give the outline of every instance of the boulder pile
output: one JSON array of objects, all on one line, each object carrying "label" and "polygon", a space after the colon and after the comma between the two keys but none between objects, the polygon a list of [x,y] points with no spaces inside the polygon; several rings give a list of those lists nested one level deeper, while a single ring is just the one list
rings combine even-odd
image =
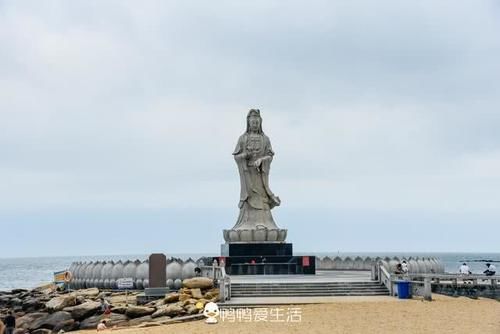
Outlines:
[{"label": "boulder pile", "polygon": [[[214,282],[211,278],[197,277],[184,280],[182,288],[177,291],[170,292],[163,298],[154,300],[139,306],[136,299],[139,292],[132,291],[128,293],[102,290],[95,288],[71,291],[60,291],[56,286],[51,284],[31,290],[18,289],[7,292],[0,292],[0,319],[5,318],[9,311],[13,311],[17,319],[17,328],[14,334],[31,333],[36,334],[65,332],[82,329],[96,329],[98,323],[103,319],[107,319],[107,327],[138,326],[143,327],[160,325],[171,322],[177,318],[194,318],[189,316],[201,314],[206,303],[219,301],[219,289],[214,287]],[[109,305],[111,313],[107,315],[103,314],[103,298]]]}]

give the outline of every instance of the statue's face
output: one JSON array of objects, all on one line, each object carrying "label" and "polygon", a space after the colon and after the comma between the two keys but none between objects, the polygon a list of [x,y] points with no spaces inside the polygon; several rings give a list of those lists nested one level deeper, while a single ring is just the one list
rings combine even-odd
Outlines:
[{"label": "statue's face", "polygon": [[255,116],[251,116],[249,120],[250,129],[253,131],[258,131],[260,128],[260,123],[261,121],[259,117]]}]

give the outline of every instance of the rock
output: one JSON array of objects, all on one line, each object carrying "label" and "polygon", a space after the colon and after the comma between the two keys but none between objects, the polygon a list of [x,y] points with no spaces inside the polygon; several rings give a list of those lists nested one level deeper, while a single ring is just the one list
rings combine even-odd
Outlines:
[{"label": "rock", "polygon": [[16,297],[10,300],[10,304],[12,307],[17,306],[22,306],[23,302],[20,298]]},{"label": "rock", "polygon": [[118,294],[116,294],[111,296],[108,298],[106,299],[112,304],[136,304],[137,299],[135,294],[128,294],[128,297],[126,294],[122,293]]},{"label": "rock", "polygon": [[39,312],[37,313],[30,313],[23,316],[17,319],[16,322],[17,327],[24,329],[29,329],[31,324],[42,318],[48,317],[48,313],[43,312]]},{"label": "rock", "polygon": [[22,294],[28,292],[28,290],[24,289],[15,289],[11,290],[11,293],[14,294]]},{"label": "rock", "polygon": [[137,318],[129,321],[129,326],[145,327],[149,327],[153,326],[160,325],[171,319],[171,317],[167,316],[160,317],[156,318],[152,318],[151,316],[147,316],[145,317]]},{"label": "rock", "polygon": [[142,306],[135,306],[131,305],[130,307],[129,305],[125,313],[125,315],[131,318],[137,318],[153,314],[155,312],[155,308],[146,307]]},{"label": "rock", "polygon": [[179,295],[179,301],[184,301],[189,299],[193,297],[189,294],[182,293],[180,294]]},{"label": "rock", "polygon": [[184,310],[181,305],[175,304],[171,304],[160,307],[156,312],[152,313],[152,318],[156,318],[164,316],[175,316],[180,314],[184,312]]},{"label": "rock", "polygon": [[153,319],[154,322],[162,324],[166,322],[166,321],[171,319],[171,317],[169,316],[161,316],[163,317],[158,317]]},{"label": "rock", "polygon": [[38,298],[40,302],[44,303],[44,304],[49,301],[49,300],[53,298],[51,295],[39,295],[41,296],[36,296],[36,298]]},{"label": "rock", "polygon": [[27,291],[27,292],[20,293],[18,296],[19,298],[24,299],[31,296],[35,296],[34,295],[31,291]]},{"label": "rock", "polygon": [[152,327],[161,326],[161,323],[155,322],[146,322],[144,323],[143,323],[137,326],[139,328],[145,328]]},{"label": "rock", "polygon": [[65,332],[68,331],[77,330],[79,325],[74,319],[69,320],[65,321],[59,323],[53,328],[53,332],[55,332],[57,333],[62,330]]},{"label": "rock", "polygon": [[51,283],[49,284],[42,285],[32,290],[34,292],[39,292],[43,294],[50,294],[56,291],[57,291],[57,287],[55,284]]},{"label": "rock", "polygon": [[11,308],[11,309],[14,313],[19,314],[17,313],[22,313],[23,316],[24,314],[24,313],[21,305],[17,305],[12,307]]},{"label": "rock", "polygon": [[179,293],[173,292],[166,295],[164,300],[166,304],[179,301]]},{"label": "rock", "polygon": [[28,329],[37,329],[41,328],[52,329],[58,325],[69,320],[72,320],[71,314],[69,312],[59,311],[54,313],[50,314],[43,318],[41,318],[30,324]]},{"label": "rock", "polygon": [[130,320],[129,321],[128,325],[131,326],[136,326],[142,324],[140,323],[148,322],[152,322],[153,320],[153,319],[150,314],[146,316],[137,318]]},{"label": "rock", "polygon": [[220,290],[217,287],[206,292],[204,296],[205,299],[209,299],[209,300],[215,297],[219,297]]},{"label": "rock", "polygon": [[183,286],[191,289],[196,288],[205,289],[212,288],[214,284],[213,285],[213,280],[207,277],[193,277],[195,278],[190,278],[183,280]]},{"label": "rock", "polygon": [[7,305],[14,296],[12,295],[7,294],[5,295],[1,295],[0,298],[0,304],[5,305]]},{"label": "rock", "polygon": [[197,305],[190,304],[185,307],[185,309],[186,313],[190,314],[190,315],[199,313],[200,311],[200,309],[195,306]]},{"label": "rock", "polygon": [[118,314],[112,313],[107,317],[103,317],[102,315],[98,315],[90,317],[84,320],[80,323],[79,329],[96,329],[97,325],[101,320],[105,318],[107,320],[106,324],[108,328],[114,326],[123,326],[127,324],[128,324],[128,320],[126,316],[121,314]]},{"label": "rock", "polygon": [[82,304],[86,302],[87,300],[86,301],[85,297],[81,296],[76,296],[77,305],[78,304]]},{"label": "rock", "polygon": [[75,296],[81,296],[85,298],[91,298],[96,297],[98,296],[100,292],[98,288],[91,288],[87,289],[84,289],[73,292],[71,294]]},{"label": "rock", "polygon": [[191,289],[191,294],[193,298],[199,299],[203,298],[203,295],[200,288],[195,288]]},{"label": "rock", "polygon": [[14,334],[27,334],[27,331],[25,330],[20,328],[16,328],[13,333]]},{"label": "rock", "polygon": [[49,311],[60,311],[66,307],[68,307],[76,305],[76,296],[71,294],[65,294],[67,295],[63,295],[56,297],[55,297],[48,301],[45,305]]},{"label": "rock", "polygon": [[199,300],[192,298],[190,298],[182,302],[182,306],[185,306],[191,304],[193,305],[197,303],[198,301]]},{"label": "rock", "polygon": [[106,298],[112,295],[112,293],[110,292],[105,291],[101,291],[98,295],[96,299]]},{"label": "rock", "polygon": [[93,315],[94,314],[99,310],[101,306],[101,302],[92,301],[88,301],[82,304],[64,308],[63,311],[69,312],[73,318],[73,319],[80,320],[88,317]]},{"label": "rock", "polygon": [[125,305],[113,305],[111,308],[111,312],[114,313],[121,314],[125,314],[127,310],[127,306]]},{"label": "rock", "polygon": [[149,307],[156,307],[154,308],[159,307],[165,305],[166,303],[164,299],[159,299],[161,300],[157,300],[153,302],[152,301],[152,306]]},{"label": "rock", "polygon": [[32,330],[31,334],[51,334],[52,332],[52,330],[48,329],[38,329],[33,331]]},{"label": "rock", "polygon": [[33,312],[43,307],[44,305],[38,298],[34,297],[29,297],[25,299],[24,299],[22,303],[22,309],[25,311]]},{"label": "rock", "polygon": [[104,318],[100,315],[94,315],[96,316],[92,316],[82,321],[79,326],[79,329],[96,329],[99,322]]}]

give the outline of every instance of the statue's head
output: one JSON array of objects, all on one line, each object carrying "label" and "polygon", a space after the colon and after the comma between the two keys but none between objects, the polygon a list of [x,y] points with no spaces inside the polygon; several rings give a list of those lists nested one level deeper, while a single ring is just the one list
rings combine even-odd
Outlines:
[{"label": "statue's head", "polygon": [[247,117],[247,133],[250,132],[255,132],[261,134],[263,133],[262,128],[262,119],[260,115],[260,110],[258,109],[251,109],[248,114]]}]

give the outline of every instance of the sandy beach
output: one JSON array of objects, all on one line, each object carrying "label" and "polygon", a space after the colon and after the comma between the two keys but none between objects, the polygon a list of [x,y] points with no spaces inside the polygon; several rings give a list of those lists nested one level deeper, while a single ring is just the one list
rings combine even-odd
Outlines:
[{"label": "sandy beach", "polygon": [[[353,298],[341,298],[334,303],[272,306],[268,308],[269,313],[273,309],[281,309],[285,315],[291,307],[299,310],[294,316],[276,323],[273,319],[267,317],[267,321],[247,322],[244,317],[238,320],[231,318],[214,325],[205,324],[203,320],[145,328],[114,329],[106,332],[119,333],[139,333],[143,334],[178,333],[188,334],[195,333],[235,333],[242,334],[271,333],[275,334],[288,333],[434,333],[483,333],[500,334],[500,302],[489,299],[481,299],[475,300],[463,297],[457,298],[435,295],[432,303],[417,299],[403,300],[387,297],[373,299]],[[77,333],[95,333],[95,329]]]}]

